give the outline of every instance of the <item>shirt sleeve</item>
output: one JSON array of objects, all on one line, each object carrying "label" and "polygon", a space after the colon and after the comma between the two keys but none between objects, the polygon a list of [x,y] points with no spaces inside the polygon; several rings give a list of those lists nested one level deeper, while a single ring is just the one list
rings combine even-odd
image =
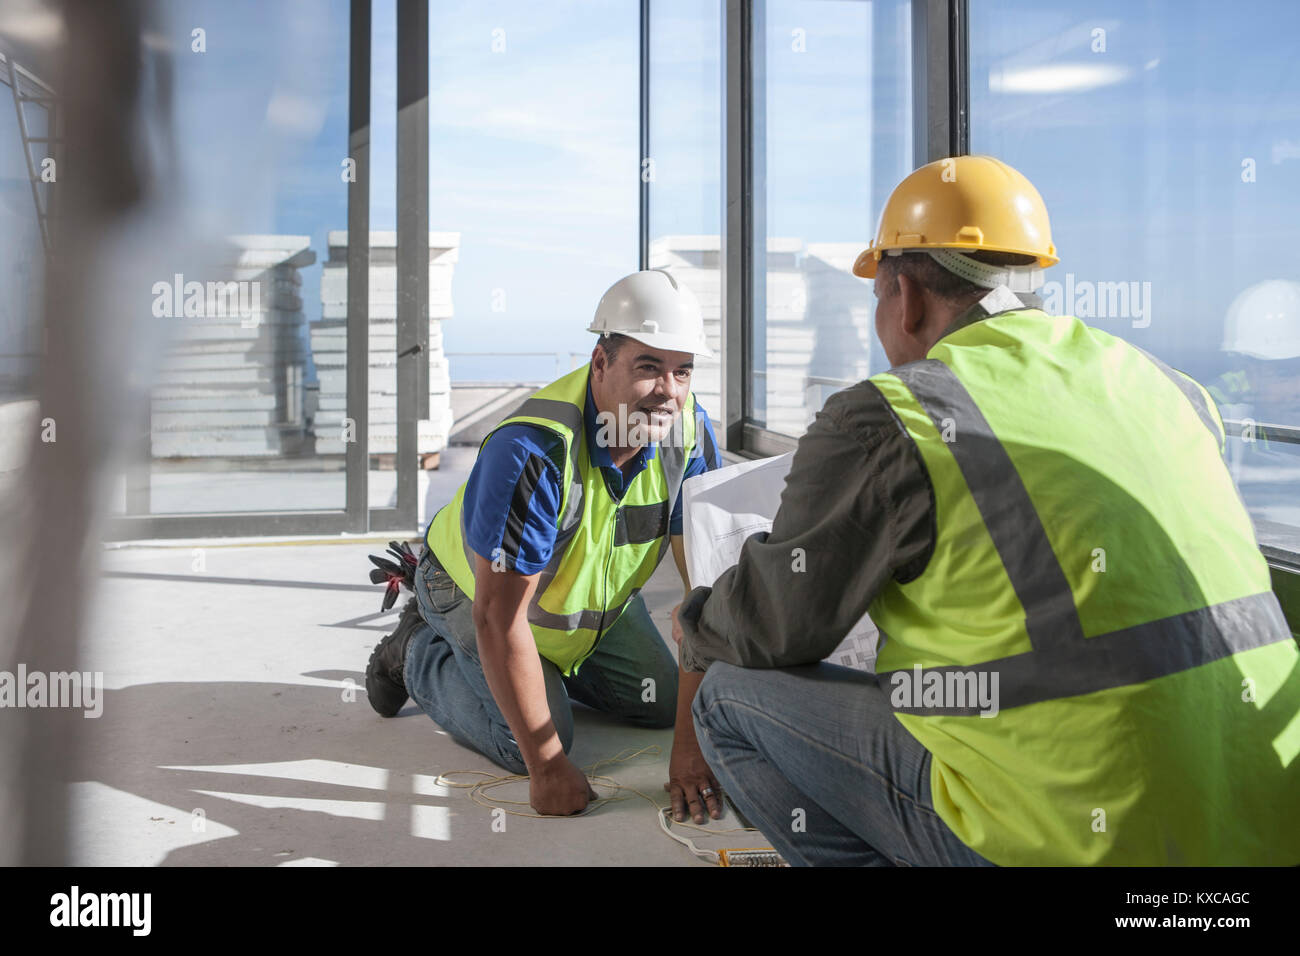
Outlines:
[{"label": "shirt sleeve", "polygon": [[847,635],[891,576],[905,582],[918,576],[928,562],[934,539],[934,503],[932,486],[920,455],[879,390],[868,381],[834,394],[799,441],[771,532],[755,533],[745,541],[738,564],[721,574],[712,587],[693,589],[678,612],[684,635],[680,650],[684,669],[701,672],[715,659],[746,667],[783,667],[823,660]]},{"label": "shirt sleeve", "polygon": [[540,573],[550,559],[554,545],[561,502],[563,473],[557,462],[563,454],[563,440],[551,431],[525,424],[504,425],[488,438],[477,458],[466,484],[463,502],[466,544],[489,562],[500,558],[507,569],[526,575]]},{"label": "shirt sleeve", "polygon": [[[707,413],[697,400],[696,405],[697,438],[694,452],[687,461],[683,482],[693,476],[722,467],[722,462],[715,433]],[[682,493],[680,489],[670,517],[670,535],[683,535],[682,501]]]}]

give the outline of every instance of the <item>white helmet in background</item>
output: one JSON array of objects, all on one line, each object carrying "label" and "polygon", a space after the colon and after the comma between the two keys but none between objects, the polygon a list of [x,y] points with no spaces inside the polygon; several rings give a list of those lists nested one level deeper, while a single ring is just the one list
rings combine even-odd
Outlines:
[{"label": "white helmet in background", "polygon": [[666,271],[654,269],[636,272],[621,279],[609,288],[601,298],[588,331],[598,333],[621,333],[655,349],[686,352],[708,357],[713,355],[707,344],[700,304],[692,292]]},{"label": "white helmet in background", "polygon": [[1245,289],[1234,298],[1227,311],[1221,350],[1244,354],[1258,359],[1273,360],[1300,357],[1300,282],[1276,279],[1262,282]]}]

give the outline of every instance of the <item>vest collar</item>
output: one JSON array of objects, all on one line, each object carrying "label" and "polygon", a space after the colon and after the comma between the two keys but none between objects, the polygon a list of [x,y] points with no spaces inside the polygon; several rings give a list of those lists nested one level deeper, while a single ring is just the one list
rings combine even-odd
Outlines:
[{"label": "vest collar", "polygon": [[[977,301],[956,317],[940,337],[941,339],[980,320],[1013,311],[1042,309],[1043,302],[1040,296],[1033,293],[1009,293],[1019,301],[1015,304],[1005,303],[995,299],[994,294],[999,290],[993,290],[990,294]],[[999,308],[1000,305],[1008,306]]]}]

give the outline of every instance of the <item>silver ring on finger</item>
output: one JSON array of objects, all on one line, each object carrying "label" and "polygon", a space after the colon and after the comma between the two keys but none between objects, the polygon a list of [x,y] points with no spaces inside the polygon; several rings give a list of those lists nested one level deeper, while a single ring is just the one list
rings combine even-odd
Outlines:
[{"label": "silver ring on finger", "polygon": [[714,794],[714,790],[710,787],[706,787],[699,790],[700,795],[706,799]]}]

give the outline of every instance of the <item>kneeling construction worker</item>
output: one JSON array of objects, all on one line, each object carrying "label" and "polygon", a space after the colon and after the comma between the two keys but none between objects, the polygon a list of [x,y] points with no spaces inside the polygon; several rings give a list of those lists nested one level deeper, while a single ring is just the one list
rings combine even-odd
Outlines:
[{"label": "kneeling construction worker", "polygon": [[[853,270],[875,281],[877,331],[893,368],[834,395],[799,442],[772,530],[747,539],[738,564],[690,596],[673,616],[684,667],[707,672],[692,706],[704,756],[736,804],[792,864],[1300,864],[1300,675],[1297,646],[1279,607],[1249,518],[1222,458],[1226,433],[1206,389],[1145,352],[1074,317],[1047,315],[1035,295],[1042,269],[1058,262],[1042,197],[1020,173],[992,157],[963,156],[922,166],[900,183],[884,207],[877,236]],[[867,611],[882,635],[875,676],[819,663]]]},{"label": "kneeling construction worker", "polygon": [[365,674],[368,697],[380,715],[394,716],[409,696],[449,734],[511,771],[530,775],[530,803],[539,814],[577,814],[595,797],[584,774],[567,757],[574,736],[570,697],[644,727],[676,727],[669,780],[679,820],[688,805],[697,821],[720,812],[718,786],[701,756],[688,708],[702,674],[686,676],[679,710],[679,670],[639,595],[670,546],[686,583],[680,494],[684,478],[721,466],[712,425],[690,389],[694,357],[709,354],[698,300],[665,271],[634,272],[613,285],[601,299],[590,331],[601,333],[589,363],[533,394],[485,438],[468,481],[431,521],[414,578],[416,597],[408,604],[397,629],[377,646]]}]

